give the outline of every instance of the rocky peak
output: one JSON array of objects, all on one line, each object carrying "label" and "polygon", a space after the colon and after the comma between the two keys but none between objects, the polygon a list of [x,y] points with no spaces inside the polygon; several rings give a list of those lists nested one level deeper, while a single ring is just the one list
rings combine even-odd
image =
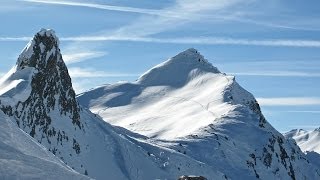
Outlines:
[{"label": "rocky peak", "polygon": [[23,50],[17,61],[17,69],[23,69],[26,67],[33,67],[37,69],[38,70],[42,70],[46,69],[46,67],[57,63],[62,61],[62,60],[59,47],[59,40],[52,29],[42,29],[38,32],[34,36]]},{"label": "rocky peak", "polygon": [[[27,71],[30,79],[23,82],[29,85],[25,86],[27,92],[31,91],[29,95],[25,94],[22,96],[28,96],[22,100],[18,101],[15,105],[11,105],[10,109],[12,109],[9,114],[15,116],[18,126],[42,143],[45,138],[50,145],[52,140],[50,137],[62,134],[63,131],[59,132],[59,127],[52,125],[54,124],[67,125],[69,122],[76,129],[83,129],[83,125],[80,120],[80,108],[75,97],[76,95],[72,87],[72,83],[66,66],[62,58],[59,47],[59,41],[53,30],[41,29],[33,38],[23,50],[18,59],[16,71],[11,75],[25,73],[24,69],[27,68],[31,71]],[[58,141],[62,143],[63,139],[58,136]],[[22,89],[21,93],[26,93]],[[61,119],[64,119],[63,123]]]},{"label": "rocky peak", "polygon": [[189,64],[193,64],[193,65],[198,67],[199,65],[208,68],[214,68],[218,73],[218,70],[214,67],[213,67],[211,63],[207,62],[209,61],[205,59],[203,55],[202,56],[198,50],[193,48],[190,48],[182,52],[171,58],[170,58],[169,62],[174,63],[181,63],[181,65]]}]

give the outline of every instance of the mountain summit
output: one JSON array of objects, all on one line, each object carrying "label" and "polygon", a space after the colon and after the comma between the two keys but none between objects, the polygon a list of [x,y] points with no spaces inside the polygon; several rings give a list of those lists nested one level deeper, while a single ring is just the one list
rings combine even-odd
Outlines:
[{"label": "mountain summit", "polygon": [[22,90],[21,95],[25,96],[25,99],[19,99],[12,107],[12,111],[8,113],[17,117],[19,126],[26,131],[33,137],[37,136],[41,141],[46,138],[49,143],[50,136],[56,131],[52,126],[52,119],[49,114],[54,112],[56,110],[59,115],[63,115],[69,117],[73,124],[79,129],[83,126],[80,121],[80,109],[75,98],[75,93],[72,87],[71,79],[66,66],[62,58],[59,47],[59,41],[53,30],[42,29],[41,31],[37,33],[24,49],[19,57],[16,66],[4,77],[7,79],[1,80],[6,84],[14,82],[19,82],[13,90],[12,88],[12,93],[8,92],[7,96],[16,96]]},{"label": "mountain summit", "polygon": [[41,29],[30,41],[27,45],[23,50],[20,55],[17,62],[18,69],[22,69],[26,67],[33,67],[39,70],[43,70],[49,68],[50,66],[48,68],[48,63],[53,64],[61,63],[63,61],[62,60],[59,48],[59,40],[54,31],[50,29]]},{"label": "mountain summit", "polygon": [[184,51],[162,63],[156,66],[145,73],[139,78],[138,82],[145,85],[168,85],[177,87],[178,86],[182,86],[188,81],[196,77],[201,74],[209,73],[220,73],[220,71],[210,63],[194,48],[191,48]]}]

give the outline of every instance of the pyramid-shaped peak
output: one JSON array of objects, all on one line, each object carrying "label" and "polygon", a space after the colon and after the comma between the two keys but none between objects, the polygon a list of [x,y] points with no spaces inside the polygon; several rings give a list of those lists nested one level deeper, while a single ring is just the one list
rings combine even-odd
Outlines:
[{"label": "pyramid-shaped peak", "polygon": [[55,31],[51,29],[46,29],[42,28],[39,32],[36,33],[31,41],[34,41],[34,43],[38,43],[39,44],[41,43],[46,46],[59,46],[59,40],[55,33]]},{"label": "pyramid-shaped peak", "polygon": [[187,62],[185,61],[196,62],[203,62],[208,63],[208,62],[199,52],[199,51],[193,48],[190,48],[182,52],[171,58],[171,60],[177,60]]},{"label": "pyramid-shaped peak", "polygon": [[56,37],[55,32],[53,29],[47,29],[43,28],[36,34],[39,34],[41,36],[48,36],[46,37],[52,36]]},{"label": "pyramid-shaped peak", "polygon": [[55,31],[51,29],[41,29],[40,31],[36,33],[23,50],[20,55],[18,59],[17,64],[18,69],[22,69],[26,67],[29,67],[42,68],[46,67],[49,61],[53,61],[57,62],[62,60],[59,47],[59,40],[57,36],[55,35]]},{"label": "pyramid-shaped peak", "polygon": [[[30,92],[23,95],[26,100],[19,102],[22,103],[21,109],[21,113],[29,114],[20,118],[23,123],[33,121],[33,113],[37,111],[37,115],[41,116],[41,120],[46,122],[48,126],[52,120],[48,114],[48,112],[58,110],[61,115],[66,115],[75,124],[80,128],[81,127],[80,118],[80,108],[76,100],[70,76],[67,67],[62,59],[59,47],[59,42],[53,30],[47,29],[42,29],[34,35],[34,36],[23,50],[18,59],[16,65],[13,69],[13,73],[10,74],[8,79],[11,81],[24,79],[23,83],[19,89],[23,93]],[[34,130],[29,134],[34,137]],[[43,131],[47,131],[44,127]]]},{"label": "pyramid-shaped peak", "polygon": [[166,63],[167,65],[172,64],[170,65],[185,66],[189,66],[193,68],[198,68],[204,70],[208,70],[217,73],[221,72],[215,67],[206,59],[205,59],[203,55],[202,56],[198,50],[193,48],[189,48],[181,52],[175,56],[169,59]]},{"label": "pyramid-shaped peak", "polygon": [[200,76],[207,73],[220,73],[220,71],[210,63],[194,48],[190,48],[180,53],[164,62],[157,65],[149,70],[141,76],[137,81],[141,83],[147,85],[161,85],[180,86],[184,85],[190,79],[192,79],[197,76]]},{"label": "pyramid-shaped peak", "polygon": [[195,54],[199,54],[198,50],[194,48],[190,48],[182,52],[183,53]]}]

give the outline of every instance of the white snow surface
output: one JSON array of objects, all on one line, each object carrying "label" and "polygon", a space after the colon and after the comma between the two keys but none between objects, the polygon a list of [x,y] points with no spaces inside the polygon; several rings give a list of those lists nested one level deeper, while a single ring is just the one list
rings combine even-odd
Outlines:
[{"label": "white snow surface", "polygon": [[308,131],[301,129],[295,129],[288,132],[284,134],[287,138],[293,138],[301,149],[301,150],[305,152],[309,151],[313,151],[319,153],[320,153],[320,128],[319,128],[312,130]]},{"label": "white snow surface", "polygon": [[37,71],[34,68],[28,67],[21,70],[17,71],[17,65],[15,65],[9,72],[0,79],[0,94],[2,102],[4,102],[5,101],[7,105],[11,105],[15,104],[19,101],[25,101],[29,96],[31,92],[31,87],[29,86],[32,75]]},{"label": "white snow surface", "polygon": [[[116,126],[120,126],[146,136],[160,139],[171,140],[188,136],[194,133],[201,128],[205,127],[227,114],[235,108],[234,103],[241,103],[242,99],[249,100],[254,100],[253,96],[238,86],[233,77],[221,73],[206,60],[194,49],[189,49],[166,61],[156,66],[148,71],[139,78],[137,82],[131,83],[122,82],[111,85],[103,86],[82,94],[78,97],[80,103],[90,108],[91,111],[98,114],[108,122]],[[234,101],[226,102],[226,98],[231,98],[226,96],[226,92],[232,87],[236,95]]]},{"label": "white snow surface", "polygon": [[60,160],[51,153],[47,151],[47,149],[38,143],[31,137],[18,128],[14,121],[0,111],[0,179],[44,179],[42,178],[55,180],[56,179],[90,179],[85,176],[78,173],[67,166]]}]

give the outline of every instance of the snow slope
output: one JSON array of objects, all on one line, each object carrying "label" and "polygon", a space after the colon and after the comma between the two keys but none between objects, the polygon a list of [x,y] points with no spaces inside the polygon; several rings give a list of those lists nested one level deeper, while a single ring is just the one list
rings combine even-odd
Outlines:
[{"label": "snow slope", "polygon": [[[135,83],[124,82],[102,86],[81,94],[77,97],[80,104],[101,116],[107,122],[119,127],[120,133],[127,129],[144,137],[134,136],[137,141],[166,148],[179,154],[184,155],[186,159],[199,161],[204,166],[223,173],[225,179],[257,179],[319,179],[318,169],[306,160],[305,156],[292,140],[287,140],[266,121],[255,98],[248,92],[238,85],[233,76],[226,75],[213,66],[195,49],[189,49],[156,66],[145,73]],[[149,154],[158,154],[158,149],[151,149]],[[215,178],[204,172],[203,176],[213,179]],[[174,161],[168,159],[168,167]]]},{"label": "snow slope", "polygon": [[[224,93],[230,86],[235,86],[234,91],[240,88],[234,81],[234,77],[222,74],[214,67],[210,64],[194,49],[190,49],[153,68],[141,76],[137,82],[133,83],[121,83],[100,87],[92,91],[83,94],[78,97],[81,104],[89,108],[94,112],[99,114],[112,124],[120,126],[149,137],[156,137],[162,139],[173,139],[190,135],[201,127],[205,127],[212,122],[212,119],[217,119],[232,110],[231,104],[224,102],[226,98],[231,98],[232,93],[241,93],[250,100],[254,101],[254,98],[248,93],[243,90],[240,92],[229,92],[230,96]],[[235,101],[241,101],[236,98]],[[156,128],[154,128],[156,122]]]},{"label": "snow slope", "polygon": [[0,179],[41,179],[45,177],[48,179],[89,179],[89,178],[76,172],[66,165],[46,149],[42,146],[36,142],[29,136],[19,129],[15,123],[7,116],[0,111]]}]

